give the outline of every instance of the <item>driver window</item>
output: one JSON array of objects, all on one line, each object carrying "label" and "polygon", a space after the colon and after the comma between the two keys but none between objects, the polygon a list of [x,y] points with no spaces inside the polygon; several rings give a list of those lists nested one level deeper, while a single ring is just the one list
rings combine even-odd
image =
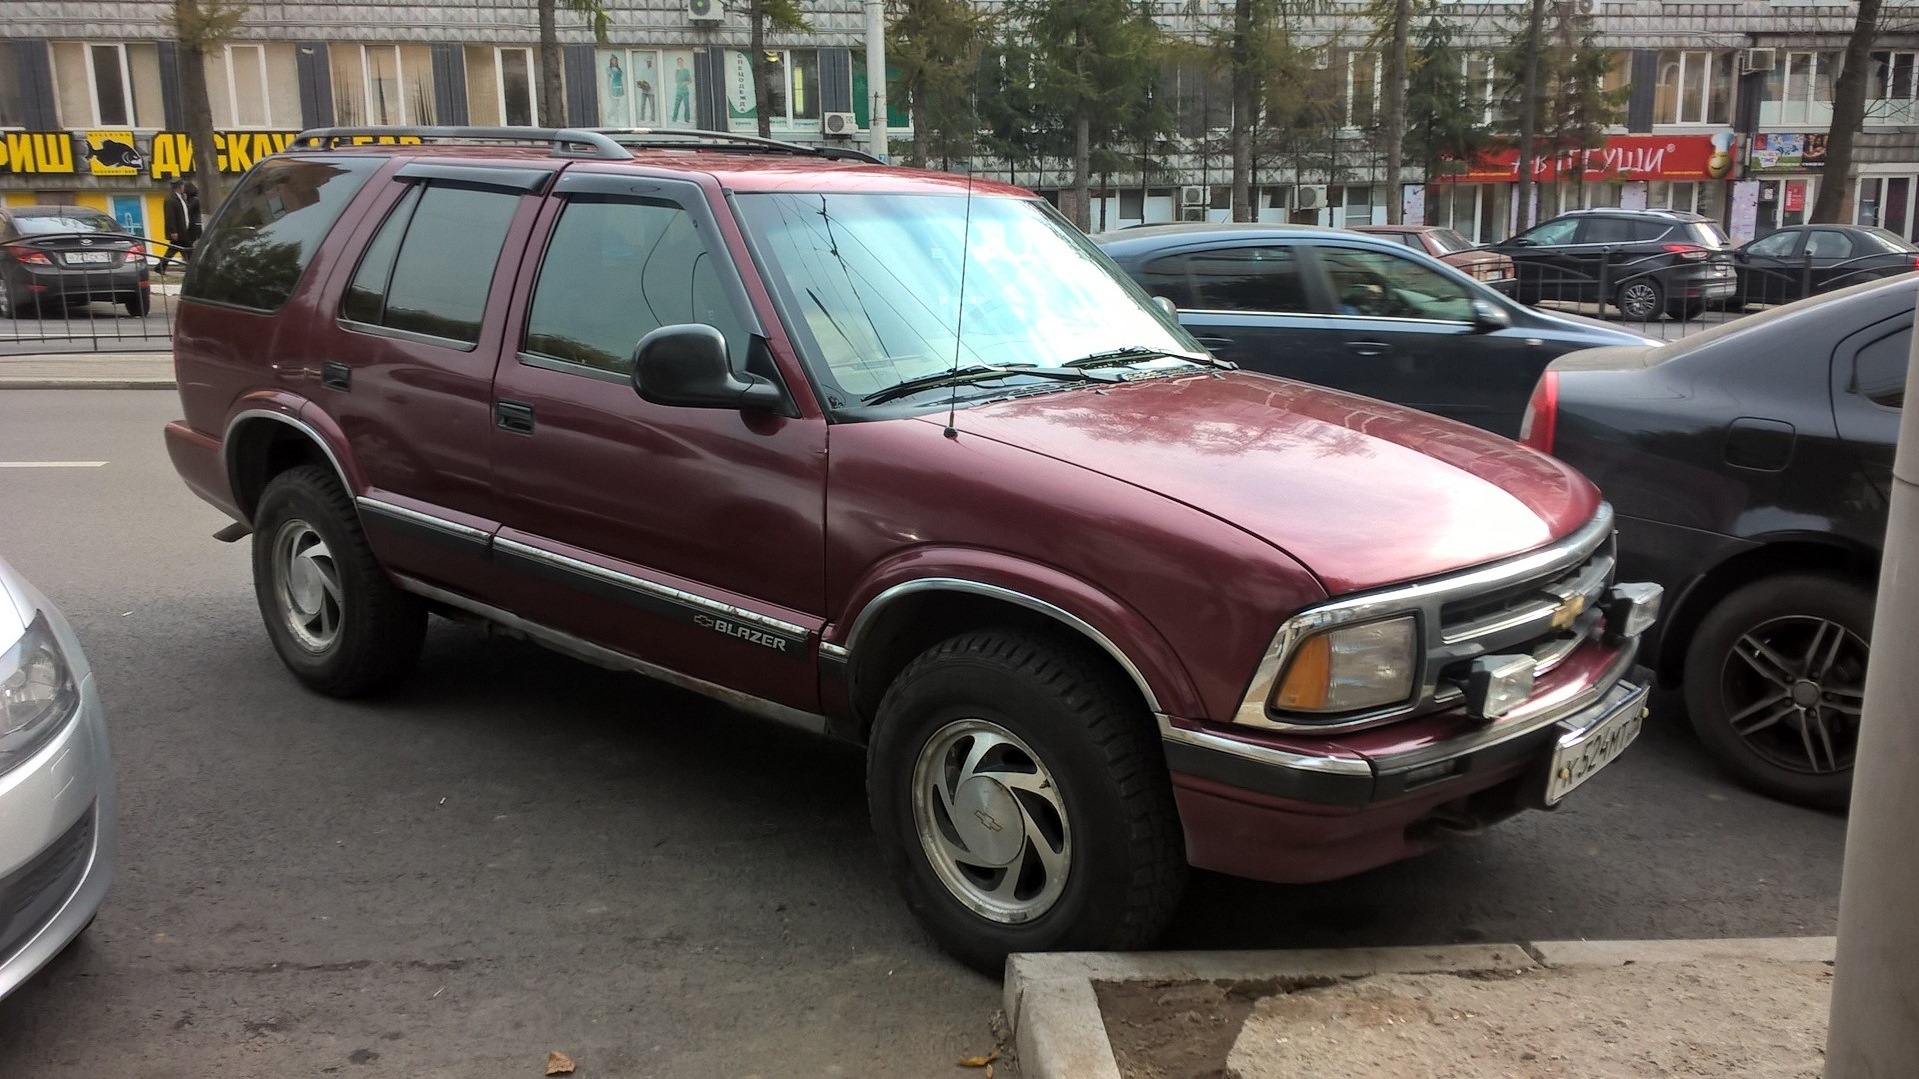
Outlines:
[{"label": "driver window", "polygon": [[525,351],[624,375],[630,374],[634,347],[643,335],[666,324],[701,323],[722,331],[736,366],[744,360],[748,343],[744,323],[726,295],[714,258],[701,240],[690,213],[673,203],[587,195],[569,198],[548,244],[528,312]]},{"label": "driver window", "polygon": [[1766,257],[1784,257],[1789,255],[1797,242],[1800,234],[1796,232],[1778,232],[1752,243],[1748,250],[1750,254]]},{"label": "driver window", "polygon": [[1467,286],[1429,267],[1391,252],[1323,246],[1317,253],[1330,278],[1342,314],[1365,316],[1420,319],[1470,323],[1474,316],[1472,295]]}]

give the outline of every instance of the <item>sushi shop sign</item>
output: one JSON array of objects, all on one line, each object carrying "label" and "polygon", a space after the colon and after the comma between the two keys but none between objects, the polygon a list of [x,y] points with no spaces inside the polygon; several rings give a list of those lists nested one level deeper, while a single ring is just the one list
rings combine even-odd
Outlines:
[{"label": "sushi shop sign", "polygon": [[[163,180],[188,174],[193,170],[193,151],[190,137],[184,132],[161,131],[137,136],[131,129],[40,132],[24,131],[0,132],[0,175],[58,175],[81,174],[103,177],[147,177]],[[286,149],[298,133],[289,131],[227,131],[214,133],[218,169],[224,173],[241,174],[262,158]]]}]

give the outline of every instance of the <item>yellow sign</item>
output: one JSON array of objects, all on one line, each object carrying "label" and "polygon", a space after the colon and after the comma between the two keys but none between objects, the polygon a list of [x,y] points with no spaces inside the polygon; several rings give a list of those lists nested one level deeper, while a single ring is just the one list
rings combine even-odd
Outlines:
[{"label": "yellow sign", "polygon": [[[287,149],[296,137],[297,132],[228,131],[214,133],[218,169],[224,173],[243,174],[261,159]],[[150,174],[155,180],[189,175],[194,169],[194,154],[189,134],[182,132],[158,132],[152,138],[152,150],[149,168]],[[378,142],[418,144],[423,140],[417,136],[358,136],[348,141],[353,144]]]},{"label": "yellow sign", "polygon": [[67,131],[43,132],[10,131],[0,138],[0,173],[23,174],[70,174],[74,172],[73,138]]},{"label": "yellow sign", "polygon": [[90,130],[85,132],[86,152],[91,174],[97,176],[137,176],[144,170],[145,160],[135,143],[131,130]]}]

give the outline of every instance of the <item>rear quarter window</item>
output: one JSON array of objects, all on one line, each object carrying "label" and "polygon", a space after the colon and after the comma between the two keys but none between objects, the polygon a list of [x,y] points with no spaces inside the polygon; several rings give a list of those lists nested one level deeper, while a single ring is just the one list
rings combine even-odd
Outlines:
[{"label": "rear quarter window", "polygon": [[279,309],[291,295],[318,248],[347,205],[382,163],[376,159],[322,160],[300,157],[272,158],[258,165],[229,197],[198,246],[182,286],[182,298],[269,312]]}]

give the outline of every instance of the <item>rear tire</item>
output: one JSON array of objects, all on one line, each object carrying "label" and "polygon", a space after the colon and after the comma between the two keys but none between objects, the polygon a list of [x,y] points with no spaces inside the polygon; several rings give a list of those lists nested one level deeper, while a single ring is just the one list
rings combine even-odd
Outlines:
[{"label": "rear tire", "polygon": [[422,648],[427,614],[423,601],[393,586],[367,543],[351,500],[328,469],[308,464],[279,474],[266,486],[255,515],[252,549],[256,597],[274,647],[290,671],[307,686],[328,696],[353,697],[386,689],[413,669]]},{"label": "rear tire", "polygon": [[1873,593],[1858,580],[1827,574],[1797,573],[1763,579],[1735,590],[1705,615],[1692,637],[1685,659],[1684,690],[1689,718],[1706,749],[1736,780],[1753,789],[1791,803],[1843,810],[1849,801],[1874,603]]},{"label": "rear tire", "polygon": [[145,317],[151,309],[151,299],[149,293],[141,292],[130,297],[124,301],[124,307],[132,317],[139,318]]},{"label": "rear tire", "polygon": [[1073,642],[1011,630],[985,630],[956,636],[925,652],[898,675],[880,704],[868,752],[869,806],[881,853],[914,916],[944,950],[984,973],[999,974],[1009,953],[1026,951],[1131,949],[1149,944],[1164,930],[1182,895],[1187,870],[1172,790],[1155,729],[1133,689]]},{"label": "rear tire", "polygon": [[1646,322],[1658,319],[1664,307],[1664,294],[1660,284],[1649,278],[1643,278],[1622,284],[1615,293],[1615,305],[1625,320]]}]

